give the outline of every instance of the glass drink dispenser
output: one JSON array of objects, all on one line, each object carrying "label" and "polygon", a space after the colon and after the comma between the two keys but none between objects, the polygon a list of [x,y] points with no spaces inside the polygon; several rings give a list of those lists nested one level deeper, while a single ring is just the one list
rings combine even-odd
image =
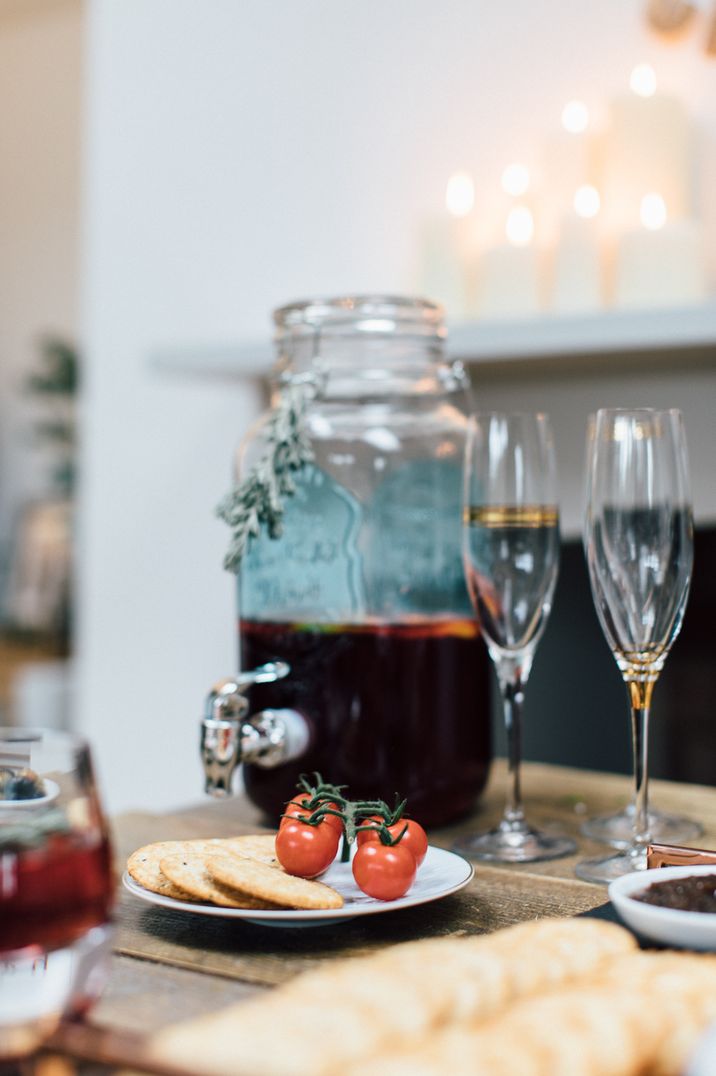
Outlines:
[{"label": "glass drink dispenser", "polygon": [[234,532],[227,563],[238,575],[240,675],[217,685],[207,701],[202,743],[209,791],[228,791],[234,765],[242,760],[244,786],[249,797],[275,819],[293,794],[299,774],[315,771],[363,798],[407,796],[409,813],[426,825],[441,824],[469,810],[485,784],[491,757],[489,663],[464,583],[461,555],[461,488],[468,382],[462,366],[445,361],[442,308],[424,300],[371,296],[303,302],[281,308],[274,313],[278,357],[271,410],[249,434],[239,453],[239,483],[221,510]]}]

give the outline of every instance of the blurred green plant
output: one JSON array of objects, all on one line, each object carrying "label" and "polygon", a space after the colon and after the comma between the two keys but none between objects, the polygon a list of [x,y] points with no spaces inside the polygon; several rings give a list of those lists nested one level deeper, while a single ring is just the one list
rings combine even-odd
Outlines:
[{"label": "blurred green plant", "polygon": [[34,429],[37,440],[53,449],[50,476],[52,492],[70,498],[74,490],[76,478],[76,423],[74,409],[74,402],[79,386],[79,358],[75,345],[60,337],[48,334],[40,340],[40,367],[28,376],[26,383],[26,392],[44,403],[44,415],[35,422]]}]

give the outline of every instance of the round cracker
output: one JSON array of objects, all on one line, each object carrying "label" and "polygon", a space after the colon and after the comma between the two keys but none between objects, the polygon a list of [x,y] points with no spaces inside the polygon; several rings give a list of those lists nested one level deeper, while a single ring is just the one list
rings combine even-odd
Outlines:
[{"label": "round cracker", "polygon": [[343,898],[337,891],[322,883],[293,876],[259,861],[232,855],[208,854],[207,859],[207,869],[212,878],[223,885],[261,900],[268,901],[283,907],[308,910],[337,909],[343,906]]},{"label": "round cracker", "polygon": [[236,891],[230,891],[214,880],[209,874],[206,868],[206,854],[198,852],[185,854],[175,854],[163,857],[160,863],[161,873],[181,890],[201,901],[231,908],[267,909],[275,906],[268,902],[259,900],[247,894],[240,894]]},{"label": "round cracker", "polygon": [[239,855],[259,861],[275,867],[279,867],[275,852],[275,833],[269,834],[253,834],[221,839],[217,843],[228,850]]},{"label": "round cracker", "polygon": [[142,847],[131,854],[127,862],[127,871],[134,880],[145,889],[175,899],[190,899],[190,895],[181,890],[164,875],[160,866],[161,859],[167,856],[192,852],[215,851],[217,847],[216,840],[196,840],[156,842]]}]

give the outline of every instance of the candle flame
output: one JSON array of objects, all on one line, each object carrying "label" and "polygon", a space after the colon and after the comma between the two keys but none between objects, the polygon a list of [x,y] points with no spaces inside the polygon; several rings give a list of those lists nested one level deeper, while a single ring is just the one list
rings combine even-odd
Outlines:
[{"label": "candle flame", "polygon": [[526,206],[515,206],[508,214],[505,231],[507,238],[511,245],[519,247],[526,246],[531,242],[534,232],[534,220],[531,211]]},{"label": "candle flame", "polygon": [[475,196],[474,183],[471,175],[463,170],[452,175],[447,183],[445,201],[447,210],[453,217],[465,217],[473,210]]},{"label": "candle flame", "polygon": [[524,164],[518,163],[514,163],[507,166],[502,173],[501,184],[505,193],[514,197],[519,197],[525,194],[529,188],[530,180],[530,175],[529,170]]},{"label": "candle flame", "polygon": [[589,123],[589,112],[586,105],[582,101],[576,100],[572,100],[565,105],[563,109],[561,119],[563,127],[571,134],[577,134],[585,131]]},{"label": "candle flame", "polygon": [[583,185],[578,188],[574,196],[574,209],[577,215],[585,219],[593,218],[597,215],[601,207],[601,200],[599,192],[594,186],[588,185]]},{"label": "candle flame", "polygon": [[663,197],[656,193],[651,193],[644,196],[641,201],[640,208],[640,218],[643,226],[650,230],[658,230],[663,227],[666,222],[667,216],[666,206]]},{"label": "candle flame", "polygon": [[641,63],[634,67],[630,76],[630,87],[633,92],[639,96],[644,98],[648,98],[654,95],[656,91],[657,85],[656,75],[654,69],[649,65],[645,63]]}]

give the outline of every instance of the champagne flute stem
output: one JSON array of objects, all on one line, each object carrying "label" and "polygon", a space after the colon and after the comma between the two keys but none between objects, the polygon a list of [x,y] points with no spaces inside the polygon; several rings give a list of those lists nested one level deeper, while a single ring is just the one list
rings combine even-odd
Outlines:
[{"label": "champagne flute stem", "polygon": [[504,659],[497,662],[498,679],[502,698],[504,719],[507,738],[507,756],[509,776],[507,800],[502,823],[512,829],[520,829],[524,827],[524,814],[522,802],[521,782],[522,730],[522,715],[524,699],[524,691],[531,660],[519,663],[512,659]]},{"label": "champagne flute stem", "polygon": [[635,809],[633,831],[633,851],[643,851],[650,841],[648,814],[648,737],[651,700],[655,680],[635,680],[627,681],[631,711],[632,737],[635,783]]}]

